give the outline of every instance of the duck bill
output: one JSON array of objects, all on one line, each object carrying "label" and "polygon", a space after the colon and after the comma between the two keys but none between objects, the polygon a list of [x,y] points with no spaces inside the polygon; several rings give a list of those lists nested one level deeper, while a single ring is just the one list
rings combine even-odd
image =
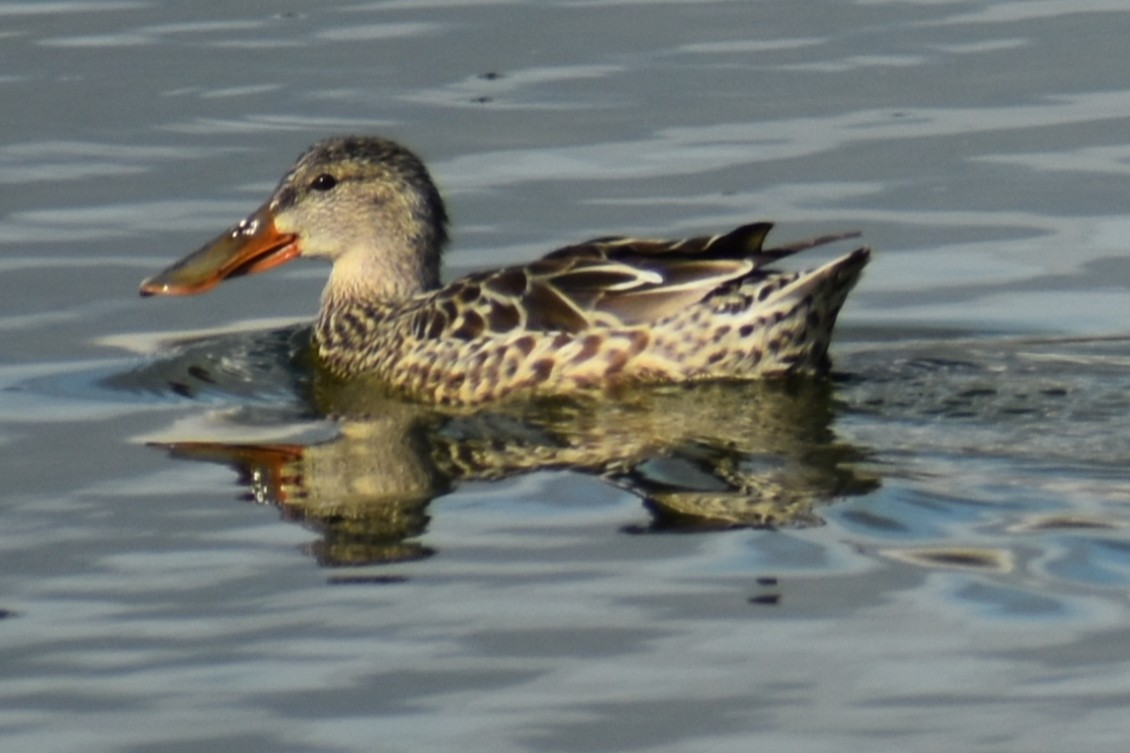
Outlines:
[{"label": "duck bill", "polygon": [[273,216],[265,205],[198,250],[141,283],[140,292],[141,296],[164,295],[193,295],[207,291],[225,279],[268,270],[297,258],[300,254],[297,236],[291,233],[282,233],[276,228]]}]

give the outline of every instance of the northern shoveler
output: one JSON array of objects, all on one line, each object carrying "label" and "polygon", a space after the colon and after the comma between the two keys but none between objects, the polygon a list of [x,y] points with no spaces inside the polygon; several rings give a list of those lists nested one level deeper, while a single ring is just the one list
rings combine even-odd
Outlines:
[{"label": "northern shoveler", "polygon": [[440,256],[447,240],[447,216],[443,201],[422,161],[405,147],[384,138],[353,136],[323,140],[302,154],[265,204],[204,247],[141,284],[141,295],[185,295],[206,291],[224,279],[270,269],[301,256],[329,258],[333,265],[314,332],[317,354],[324,367],[342,378],[372,378],[413,399],[446,404],[476,404],[519,393],[560,393],[625,384],[752,378],[795,373],[821,373],[831,367],[827,353],[836,316],[869,259],[869,249],[860,248],[810,271],[770,270],[769,264],[801,250],[858,235],[854,233],[827,236],[775,248],[762,247],[771,223],[747,224],[726,234],[673,241],[619,237],[601,238],[561,248],[530,264],[469,275],[441,286]]}]

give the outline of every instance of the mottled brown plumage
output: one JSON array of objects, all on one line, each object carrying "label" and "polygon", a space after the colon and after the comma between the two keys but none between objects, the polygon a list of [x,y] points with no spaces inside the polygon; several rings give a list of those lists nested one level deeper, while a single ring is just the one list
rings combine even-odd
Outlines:
[{"label": "mottled brown plumage", "polygon": [[419,158],[395,143],[380,138],[350,137],[323,141],[303,154],[265,205],[210,245],[142,284],[142,294],[200,293],[224,278],[268,269],[300,255],[327,257],[334,263],[315,330],[318,357],[327,369],[343,378],[369,378],[417,400],[451,404],[475,404],[516,394],[569,392],[624,384],[750,378],[793,373],[820,373],[829,367],[827,352],[837,313],[868,260],[869,251],[863,247],[811,271],[792,272],[770,269],[772,263],[797,251],[855,235],[833,235],[778,248],[763,248],[771,223],[750,224],[723,235],[672,241],[606,237],[559,249],[530,264],[470,275],[440,287],[439,262],[446,237],[446,215],[441,198]]}]

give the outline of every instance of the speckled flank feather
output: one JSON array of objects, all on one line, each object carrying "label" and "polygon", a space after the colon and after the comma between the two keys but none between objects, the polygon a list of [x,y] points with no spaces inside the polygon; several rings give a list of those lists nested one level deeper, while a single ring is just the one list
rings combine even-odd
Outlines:
[{"label": "speckled flank feather", "polygon": [[339,375],[368,374],[393,385],[415,398],[444,403],[478,403],[525,391],[556,393],[605,387],[627,382],[647,383],[728,378],[743,379],[794,373],[820,373],[830,367],[827,352],[836,316],[870,256],[863,248],[809,272],[781,272],[764,268],[774,260],[811,246],[845,237],[834,236],[779,249],[761,250],[761,242],[772,225],[760,223],[742,227],[727,235],[672,242],[619,238],[601,239],[559,250],[531,265],[469,276],[440,289],[391,306],[356,301],[323,310],[317,329],[320,356]]}]

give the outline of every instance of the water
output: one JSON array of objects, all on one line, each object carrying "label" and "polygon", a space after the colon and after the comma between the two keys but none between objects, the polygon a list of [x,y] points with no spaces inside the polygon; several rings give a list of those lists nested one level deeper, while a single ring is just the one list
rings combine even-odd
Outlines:
[{"label": "water", "polygon": [[[1107,2],[328,3],[308,10],[253,3],[105,2],[0,3],[0,337],[0,469],[0,733],[5,751],[702,750],[1122,750],[1127,731],[1130,553],[1125,189],[1130,92],[1122,69],[1130,10]],[[321,392],[301,363],[302,323],[312,317],[326,270],[300,264],[190,300],[137,299],[136,284],[254,207],[301,148],[326,134],[380,131],[408,142],[429,160],[456,220],[449,274],[531,258],[569,240],[621,232],[677,236],[773,218],[778,240],[859,228],[878,254],[841,318],[832,383],[638,394],[614,409],[552,403],[524,416],[452,417]],[[375,419],[330,420],[326,414],[357,407]]]}]

